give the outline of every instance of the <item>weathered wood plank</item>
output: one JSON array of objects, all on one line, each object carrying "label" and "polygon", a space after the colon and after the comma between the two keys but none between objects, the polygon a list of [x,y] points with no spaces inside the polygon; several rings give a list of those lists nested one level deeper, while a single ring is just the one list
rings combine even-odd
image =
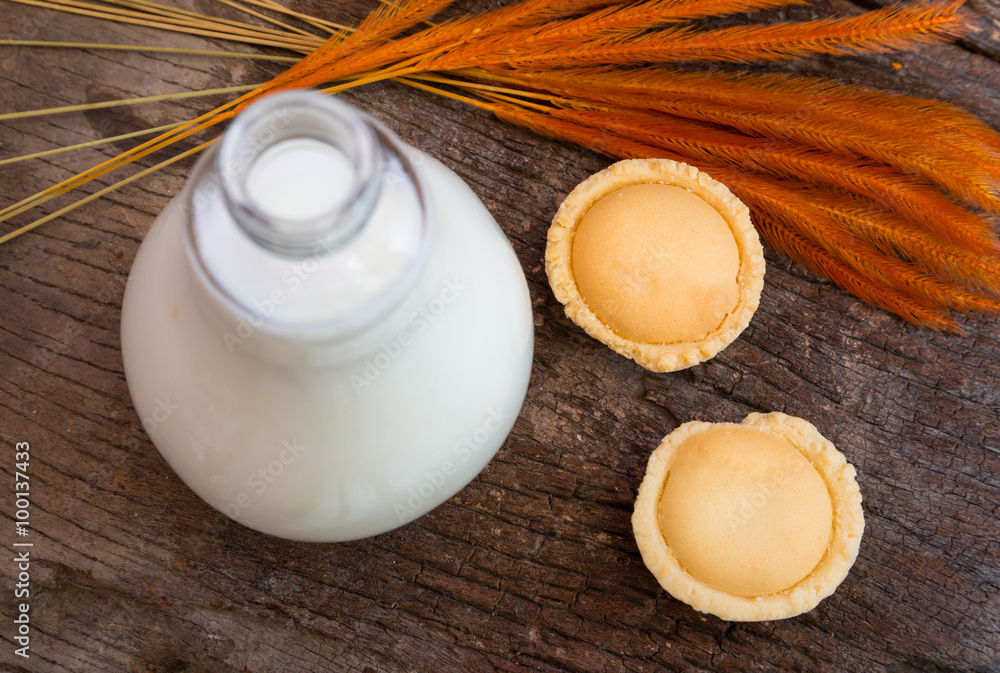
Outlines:
[{"label": "weathered wood plank", "polygon": [[[475,482],[424,519],[374,539],[338,545],[292,544],[247,530],[211,510],[185,487],[154,450],[132,408],[121,369],[117,323],[124,280],[144,231],[183,182],[189,163],[167,169],[0,248],[0,479],[13,482],[13,442],[30,441],[32,490],[31,660],[14,656],[13,496],[1,498],[0,668],[32,671],[392,671],[398,670],[613,671],[1000,671],[1000,331],[994,318],[965,318],[961,337],[915,329],[854,299],[770,250],[763,304],[746,334],[712,361],[676,374],[650,374],[590,339],[568,321],[548,289],[541,260],[548,220],[569,188],[608,163],[603,157],[502,124],[483,113],[393,84],[379,84],[348,95],[403,136],[456,169],[483,198],[513,243],[528,277],[536,315],[536,358],[528,399],[508,443]],[[642,565],[629,528],[630,508],[649,453],[664,434],[686,420],[736,420],[753,410],[780,410],[812,420],[857,465],[869,523],[858,563],[838,593],[807,615],[779,623],[731,624],[697,614],[660,591]],[[0,99],[7,110],[264,80],[280,68],[173,56],[1,48]],[[996,28],[989,25],[962,44],[870,59],[817,59],[793,66],[798,70],[944,97],[1000,127]],[[9,156],[187,118],[210,103],[188,102],[0,123],[0,151]],[[2,3],[1,36],[203,45],[203,41]],[[108,149],[0,168],[0,201],[4,206],[108,155]],[[359,18],[371,5],[352,1],[328,9],[339,18]],[[200,0],[189,6],[213,12],[216,3]],[[996,17],[995,6],[981,3],[977,9]]]}]

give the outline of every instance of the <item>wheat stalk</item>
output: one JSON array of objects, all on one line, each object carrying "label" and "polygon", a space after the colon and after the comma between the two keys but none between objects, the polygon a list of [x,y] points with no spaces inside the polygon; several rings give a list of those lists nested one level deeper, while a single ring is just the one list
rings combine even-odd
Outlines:
[{"label": "wheat stalk", "polygon": [[291,63],[298,62],[298,58],[285,56],[243,52],[235,52],[215,50],[191,49],[174,47],[97,43],[5,39],[0,41],[0,46],[59,48],[119,51],[130,51],[156,53],[165,53],[200,56],[209,56],[217,58],[238,58]]},{"label": "wheat stalk", "polygon": [[[151,140],[0,212],[0,221],[232,117],[262,94],[284,88],[310,86],[333,92],[388,78],[494,112],[501,119],[617,157],[672,156],[696,164],[731,186],[751,207],[762,235],[776,247],[863,299],[920,325],[955,330],[951,312],[1000,310],[1000,246],[992,219],[981,211],[1000,214],[1000,136],[969,115],[943,103],[787,75],[675,71],[640,65],[645,61],[761,61],[792,58],[812,53],[879,52],[963,34],[969,27],[959,0],[885,8],[852,17],[717,29],[691,27],[685,20],[794,4],[798,0],[654,0],[623,6],[604,0],[527,0],[479,14],[462,16],[436,24],[429,20],[451,0],[403,0],[378,7],[355,30],[286,10],[272,0],[219,0],[273,26],[267,28],[166,8],[148,0],[104,0],[103,5],[77,0],[10,0],[175,30],[190,27],[194,32],[251,44],[266,44],[308,54],[282,74],[186,124],[167,129]],[[320,37],[246,5],[302,22],[328,36]]]}]

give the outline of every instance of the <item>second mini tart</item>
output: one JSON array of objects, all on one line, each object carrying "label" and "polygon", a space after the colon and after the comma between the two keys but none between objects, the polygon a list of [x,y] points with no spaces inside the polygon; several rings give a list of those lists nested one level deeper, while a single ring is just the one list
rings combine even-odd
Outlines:
[{"label": "second mini tart", "polygon": [[865,523],[855,467],[809,421],[775,412],[767,414],[751,413],[741,424],[688,421],[666,436],[651,456],[636,498],[632,521],[634,535],[645,565],[669,594],[699,610],[732,621],[759,621],[789,618],[810,610],[837,589],[856,560]]},{"label": "second mini tart", "polygon": [[555,296],[565,305],[566,314],[589,334],[651,371],[675,371],[706,360],[730,343],[745,329],[758,305],[763,284],[764,266],[763,251],[745,205],[720,183],[689,165],[664,159],[622,160],[588,178],[573,190],[560,207],[547,234],[546,271]]}]

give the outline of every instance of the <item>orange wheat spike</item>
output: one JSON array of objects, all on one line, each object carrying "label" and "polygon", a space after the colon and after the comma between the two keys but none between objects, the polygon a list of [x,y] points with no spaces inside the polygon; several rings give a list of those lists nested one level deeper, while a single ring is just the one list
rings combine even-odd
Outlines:
[{"label": "orange wheat spike", "polygon": [[[649,29],[685,20],[794,5],[806,4],[806,0],[646,0],[642,2],[629,4],[615,4],[582,16],[556,21],[519,26],[512,24],[502,26],[506,34],[491,35],[491,43],[479,46],[488,50],[487,59],[494,60],[506,51],[516,54],[529,47],[533,52],[564,46],[578,47],[581,43],[591,44],[622,39]],[[481,53],[455,57],[469,60],[478,59]]]},{"label": "orange wheat spike", "polygon": [[[777,111],[771,112],[752,109],[744,99],[745,107],[702,100],[675,99],[659,89],[667,89],[666,77],[660,79],[661,88],[646,92],[638,84],[628,82],[624,74],[617,86],[612,82],[602,82],[603,86],[563,80],[551,73],[543,77],[500,77],[499,82],[521,81],[524,86],[539,87],[557,94],[563,94],[593,101],[633,107],[644,107],[673,115],[727,126],[748,135],[800,143],[843,155],[855,161],[864,156],[920,176],[942,187],[959,198],[993,213],[1000,213],[1000,156],[982,144],[961,147],[951,141],[944,132],[929,134],[921,131],[922,126],[914,120],[893,129],[870,128],[868,115],[849,115],[845,110],[836,115],[814,116],[808,111],[798,115]],[[955,230],[955,237],[965,237],[972,246],[996,246],[996,236],[991,225],[975,217],[961,220],[963,227]],[[725,90],[728,78],[720,76],[711,89]],[[757,91],[757,99],[781,98]],[[927,114],[927,125],[933,125],[932,115]]]},{"label": "orange wheat spike", "polygon": [[[422,63],[473,43],[486,44],[523,29],[533,32],[560,18],[586,12],[598,12],[615,0],[527,0],[480,14],[458,17],[395,40],[387,39],[438,11],[454,0],[416,0],[414,8],[405,15],[405,20],[392,21],[393,35],[386,35],[390,30],[377,27],[379,32],[372,35],[366,20],[352,36],[343,42],[331,40],[269,84],[270,89],[288,86],[313,87],[346,78],[361,76],[374,71],[383,70],[408,74],[428,69]],[[748,3],[791,4],[802,0],[741,0]],[[676,4],[684,0],[657,0]]]},{"label": "orange wheat spike", "polygon": [[[912,323],[940,330],[956,331],[955,324],[940,306],[928,305],[906,293],[888,287],[841,262],[794,230],[774,223],[801,218],[801,214],[783,201],[783,187],[775,180],[754,178],[719,165],[706,162],[689,161],[727,185],[751,207],[758,229],[767,241],[806,267],[825,275],[845,290],[866,302],[894,313]],[[500,119],[529,128],[543,135],[571,142],[617,158],[643,158],[668,156],[664,151],[600,130],[584,126],[518,107],[499,104],[490,108]],[[793,247],[785,245],[789,240],[798,242]],[[686,157],[674,156],[683,162]]]},{"label": "orange wheat spike", "polygon": [[798,5],[807,5],[810,0],[675,0],[676,7],[673,14],[665,17],[673,21],[722,16],[737,13],[742,13]]},{"label": "orange wheat spike", "polygon": [[393,37],[435,14],[451,4],[455,0],[399,0],[398,2],[382,4],[367,16],[353,33],[346,38],[338,34],[332,36],[322,45],[290,68],[262,86],[259,94],[284,88],[296,87],[305,88],[327,83],[336,77],[327,74],[331,64],[342,64],[349,63],[367,48],[384,45]]},{"label": "orange wheat spike", "polygon": [[901,126],[943,145],[955,145],[973,153],[997,155],[1000,144],[1000,134],[972,115],[948,103],[889,91],[868,89],[844,83],[782,73],[725,73],[706,71],[686,72],[653,67],[627,68],[604,67],[600,68],[574,68],[504,76],[505,70],[491,71],[489,77],[560,92],[564,86],[573,86],[575,91],[592,91],[614,99],[609,101],[639,108],[636,98],[707,103],[764,114],[779,115],[793,122],[804,121],[834,125],[843,124],[845,115],[863,120],[865,128],[879,134],[896,135]]},{"label": "orange wheat spike", "polygon": [[774,175],[794,175],[844,188],[867,199],[869,207],[881,206],[886,212],[894,212],[901,223],[924,235],[928,242],[932,241],[958,256],[967,255],[969,259],[1000,255],[1000,242],[989,221],[959,206],[943,193],[887,166],[860,163],[807,151],[779,155],[773,150],[765,146],[752,152],[753,156],[761,161],[761,166]]},{"label": "orange wheat spike", "polygon": [[479,63],[505,66],[520,70],[622,63],[702,61],[754,62],[780,60],[816,54],[841,54],[851,52],[879,53],[898,50],[920,43],[959,37],[967,33],[970,27],[960,9],[964,0],[945,1],[886,7],[848,18],[834,18],[759,26],[743,26],[703,31],[685,27],[667,28],[653,34],[616,35],[609,39],[582,40],[574,46],[546,52],[522,50],[503,50],[491,56],[484,54]]},{"label": "orange wheat spike", "polygon": [[[894,134],[903,126],[939,144],[956,146],[974,154],[991,154],[1000,162],[1000,135],[973,115],[949,103],[890,91],[867,89],[839,82],[778,73],[744,75],[722,90],[711,92],[719,102],[741,107],[772,110],[819,120],[834,120],[845,115],[854,115],[864,120],[866,126],[879,133]],[[761,96],[762,92],[775,95]]]},{"label": "orange wheat spike", "polygon": [[[810,198],[805,198],[799,189],[785,188],[783,195],[789,205],[799,214],[790,224],[801,234],[845,264],[903,293],[909,293],[929,305],[968,310],[993,311],[1000,305],[993,300],[965,287],[938,278],[902,260],[894,254],[889,255],[857,238],[842,223],[845,216],[835,208],[838,196],[820,188],[809,191]],[[650,120],[641,118],[637,124],[614,123],[614,116],[574,110],[556,110],[551,114],[578,124],[609,132],[654,147],[659,147],[701,163],[713,163],[713,155],[692,144],[674,142],[672,138],[650,130]],[[774,189],[775,180],[765,181],[755,174],[739,171],[731,185],[755,185],[760,189]]]},{"label": "orange wheat spike", "polygon": [[[1000,214],[1000,158],[990,150],[974,153],[934,136],[928,137],[915,125],[902,126],[890,134],[865,127],[865,118],[846,114],[840,115],[836,121],[763,114],[753,110],[719,106],[665,102],[652,104],[657,109],[677,115],[724,125],[751,135],[793,142],[815,147],[858,161],[867,158],[891,166],[935,184],[965,202],[993,214]],[[987,225],[976,227],[970,222],[969,234],[995,245],[995,232]]]},{"label": "orange wheat spike", "polygon": [[[792,185],[784,189],[784,197],[799,215],[791,223],[799,232],[845,264],[902,292],[910,294],[929,305],[946,307],[964,311],[996,311],[1000,306],[996,298],[987,296],[977,290],[938,277],[940,270],[934,267],[929,272],[898,257],[898,252],[881,250],[852,234],[850,229],[858,227],[856,212],[842,210],[838,203],[842,197],[823,189],[815,188],[806,192]],[[640,118],[638,124],[613,123],[613,117],[581,111],[569,111],[569,121],[611,132],[652,147],[660,147],[702,163],[714,163],[717,159],[714,152],[706,152],[695,143],[675,142],[672,136],[665,136],[649,130],[656,120]],[[737,172],[732,178],[735,185],[755,184],[760,189],[774,189],[775,181],[764,182],[758,175],[740,170],[736,163]],[[563,116],[567,111],[554,111],[552,115]],[[845,227],[845,222],[854,226]]]},{"label": "orange wheat spike", "polygon": [[896,255],[944,278],[1000,297],[1000,255],[980,255],[946,245],[887,210],[878,209],[870,202],[845,196],[835,199],[814,198],[806,188],[801,194],[833,217],[837,218],[858,236],[866,240],[885,254]]},{"label": "orange wheat spike", "polygon": [[963,311],[996,311],[1000,304],[995,298],[983,296],[964,287],[941,281],[898,260],[873,253],[872,249],[859,244],[834,220],[825,216],[812,199],[808,201],[802,199],[796,187],[778,180],[743,174],[737,177],[733,190],[756,212],[755,223],[767,241],[782,250],[791,239],[798,242],[793,259],[825,275],[842,287],[867,302],[888,310],[912,322],[939,329],[955,330],[954,322],[948,317],[949,309]]},{"label": "orange wheat spike", "polygon": [[[951,247],[980,255],[996,255],[1000,250],[1000,240],[994,235],[990,224],[955,204],[939,191],[916,181],[888,166],[861,162],[777,141],[763,141],[738,134],[721,128],[666,115],[616,106],[607,110],[552,110],[551,115],[579,122],[580,115],[592,118],[587,125],[603,128],[646,144],[681,152],[689,156],[715,162],[722,160],[737,169],[759,169],[780,177],[790,175],[824,186],[833,186],[870,198],[938,236]],[[971,230],[975,235],[960,235]]]},{"label": "orange wheat spike", "polygon": [[[938,308],[929,308],[898,292],[873,283],[866,277],[840,262],[787,226],[779,215],[766,211],[754,218],[754,222],[759,232],[773,247],[811,270],[824,276],[846,291],[868,304],[891,312],[913,324],[943,331],[959,332],[955,322],[948,317],[947,312]],[[782,206],[780,202],[768,199],[767,195],[761,195],[755,206],[766,208],[767,201],[776,208]]]},{"label": "orange wheat spike", "polygon": [[[452,70],[472,67],[480,64],[509,65],[522,56],[543,57],[555,56],[565,51],[570,57],[558,65],[572,64],[575,52],[585,45],[596,45],[618,41],[653,28],[693,18],[801,4],[806,0],[649,0],[636,4],[618,4],[564,20],[543,22],[518,22],[489,13],[472,24],[464,25],[467,34],[455,40],[450,47],[435,51],[419,64],[421,70]],[[521,4],[513,5],[513,9],[521,8]],[[481,20],[488,28],[480,26]],[[433,28],[428,34],[435,35]]]},{"label": "orange wheat spike", "polygon": [[[837,208],[837,195],[825,195],[812,189],[806,198],[793,187],[781,193],[782,202],[798,216],[785,222],[788,226],[836,259],[861,274],[876,279],[886,286],[911,297],[928,307],[956,310],[967,313],[976,311],[996,313],[1000,309],[1000,299],[964,285],[940,278],[893,255],[884,254],[855,236],[842,224],[844,220],[850,220],[850,216]],[[745,189],[754,191],[751,199],[760,199],[761,190],[774,190],[774,181],[757,183],[757,176],[743,176],[741,183]]]}]

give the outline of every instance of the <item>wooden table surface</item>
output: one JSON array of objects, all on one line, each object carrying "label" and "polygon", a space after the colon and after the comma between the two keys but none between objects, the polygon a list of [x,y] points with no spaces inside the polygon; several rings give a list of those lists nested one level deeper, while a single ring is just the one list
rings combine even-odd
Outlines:
[{"label": "wooden table surface", "polygon": [[[536,352],[528,396],[508,442],[480,476],[454,498],[414,523],[372,539],[342,544],[293,543],[256,533],[224,518],[186,488],[152,446],[130,402],[120,356],[119,323],[123,287],[136,249],[157,213],[182,186],[190,161],[148,177],[0,247],[0,546],[0,669],[33,671],[282,672],[315,671],[888,671],[895,672],[1000,671],[1000,331],[996,317],[963,318],[961,337],[921,330],[865,305],[770,249],[762,304],[745,334],[711,361],[678,373],[651,374],[588,337],[568,320],[547,286],[542,260],[547,224],[567,191],[610,160],[497,121],[488,114],[392,83],[358,89],[347,96],[405,138],[455,168],[484,200],[515,247],[528,279],[535,312]],[[809,614],[775,623],[729,623],[697,613],[663,592],[642,564],[630,530],[631,506],[649,454],[663,436],[685,420],[736,421],[755,410],[786,412],[812,421],[857,466],[868,522],[857,564],[837,592]],[[0,46],[0,110],[10,111],[262,81],[280,71],[280,65],[184,56]],[[986,17],[977,33],[961,43],[882,57],[814,59],[789,68],[951,100],[1000,128],[997,11],[981,2],[972,7]],[[0,159],[184,119],[222,100],[216,97],[0,123]],[[217,43],[0,2],[0,37],[219,47]],[[30,442],[30,660],[16,655],[14,618],[18,613],[14,482],[16,442]],[[0,167],[0,205],[6,205],[98,161],[112,150],[97,149]],[[372,0],[294,5],[354,22],[376,4]],[[217,13],[212,0],[190,0],[188,7]]]}]

